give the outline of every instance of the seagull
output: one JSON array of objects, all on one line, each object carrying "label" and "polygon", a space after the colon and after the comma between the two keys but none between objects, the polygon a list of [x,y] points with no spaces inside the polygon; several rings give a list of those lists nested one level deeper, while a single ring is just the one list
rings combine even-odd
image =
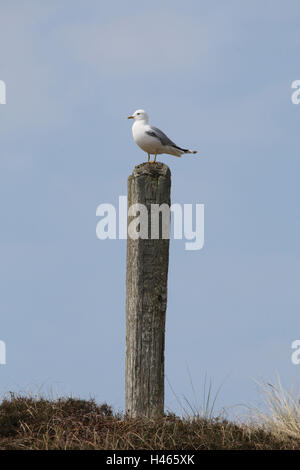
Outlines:
[{"label": "seagull", "polygon": [[[158,154],[169,154],[180,158],[183,154],[189,153],[192,154],[198,153],[196,151],[182,148],[178,146],[172,141],[159,129],[148,124],[149,119],[147,114],[144,110],[140,109],[134,112],[128,119],[133,119],[134,121],[132,128],[133,137],[137,145],[148,154],[148,162],[152,163],[156,162],[156,158]],[[154,160],[150,162],[150,155],[154,155]]]}]

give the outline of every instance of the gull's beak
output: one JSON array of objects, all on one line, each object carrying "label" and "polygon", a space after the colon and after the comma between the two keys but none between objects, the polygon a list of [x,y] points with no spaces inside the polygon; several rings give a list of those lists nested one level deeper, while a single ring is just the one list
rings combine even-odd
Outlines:
[{"label": "gull's beak", "polygon": [[127,119],[134,119],[134,116],[132,114],[130,117],[129,115]]}]

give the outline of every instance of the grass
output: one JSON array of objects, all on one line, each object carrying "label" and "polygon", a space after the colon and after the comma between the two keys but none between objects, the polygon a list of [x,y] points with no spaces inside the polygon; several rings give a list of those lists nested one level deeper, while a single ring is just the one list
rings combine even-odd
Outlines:
[{"label": "grass", "polygon": [[261,382],[259,385],[263,391],[264,401],[266,412],[256,409],[253,410],[254,422],[263,425],[264,429],[271,433],[275,436],[289,440],[289,439],[300,440],[300,401],[295,397],[293,392],[286,391],[283,387],[279,378],[279,376],[276,384]]},{"label": "grass", "polygon": [[114,413],[111,407],[106,404],[99,405],[93,400],[84,400],[72,398],[60,398],[52,400],[41,397],[33,397],[11,394],[0,403],[0,450],[16,449],[31,450],[71,449],[128,450],[206,450],[225,449],[248,450],[295,449],[300,450],[300,409],[299,404],[290,393],[285,392],[281,385],[263,384],[267,413],[255,409],[255,414],[248,423],[235,423],[219,417],[215,418],[206,407],[202,415],[198,412],[193,415],[179,418],[173,414],[169,414],[159,419],[129,419],[118,413]]}]

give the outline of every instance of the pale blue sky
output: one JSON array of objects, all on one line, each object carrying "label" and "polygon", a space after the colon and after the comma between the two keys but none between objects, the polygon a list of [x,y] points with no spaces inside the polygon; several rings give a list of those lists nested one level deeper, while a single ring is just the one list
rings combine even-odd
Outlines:
[{"label": "pale blue sky", "polygon": [[[299,133],[300,106],[291,104],[291,81],[299,79],[300,7],[298,0],[191,1],[112,1],[90,0],[0,1],[0,78],[7,84],[7,105],[0,105],[0,199],[1,221],[0,246],[0,338],[7,344],[7,365],[0,368],[0,392],[30,390],[97,398],[123,410],[124,402],[126,241],[100,241],[95,236],[97,206],[103,202],[116,204],[119,196],[126,194],[127,178],[136,164],[146,159],[134,143],[126,116],[138,108],[147,109],[152,123],[161,128],[180,145],[198,149],[197,157],[160,157],[172,171],[172,202],[205,204],[205,248],[198,252],[184,251],[184,241],[171,241],[166,340],[166,375],[177,395],[194,399],[188,371],[201,404],[205,373],[216,389],[226,378],[217,402],[218,408],[259,401],[255,379],[273,380],[277,371],[286,387],[299,382],[300,366],[291,365],[291,341],[300,338],[299,315],[300,300]],[[167,382],[165,406],[179,413],[180,409]]]}]

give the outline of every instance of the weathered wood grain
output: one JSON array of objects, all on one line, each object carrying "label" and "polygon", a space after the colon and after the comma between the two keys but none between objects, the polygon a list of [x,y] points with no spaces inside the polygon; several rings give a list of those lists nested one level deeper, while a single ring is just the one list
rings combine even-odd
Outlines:
[{"label": "weathered wood grain", "polygon": [[[148,209],[149,238],[133,240],[128,236],[127,243],[126,304],[126,412],[129,416],[136,417],[141,416],[154,417],[161,416],[164,412],[164,356],[165,334],[165,321],[167,301],[167,285],[169,254],[169,239],[163,239],[160,229],[159,239],[150,239],[151,229],[151,204],[170,204],[171,173],[168,167],[161,163],[145,163],[135,167],[134,171],[128,179],[128,208],[133,204],[137,203],[144,204]],[[128,226],[133,218],[128,217]]]}]

